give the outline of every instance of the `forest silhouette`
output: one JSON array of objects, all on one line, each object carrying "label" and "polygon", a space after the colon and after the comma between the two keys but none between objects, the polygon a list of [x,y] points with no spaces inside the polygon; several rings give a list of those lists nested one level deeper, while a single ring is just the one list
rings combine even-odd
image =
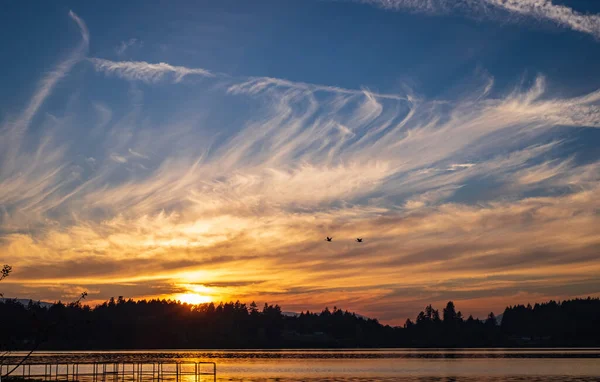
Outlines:
[{"label": "forest silhouette", "polygon": [[472,347],[523,346],[600,346],[600,298],[577,299],[560,302],[551,301],[542,304],[509,306],[504,310],[500,326],[492,312],[484,321],[469,316],[466,320],[450,300],[441,313],[429,305],[413,320],[407,320],[403,327],[393,327],[337,308],[325,309],[319,313],[305,312],[295,316],[283,314],[279,306],[266,304],[260,309],[254,302],[248,305],[238,302],[192,305],[170,300],[135,300],[119,297],[93,307],[76,302],[68,304],[58,303],[48,307],[32,302],[24,305],[14,300],[6,300],[0,304],[1,348],[11,350],[26,350],[34,344],[40,344],[39,349],[55,350],[66,349],[164,349],[205,348],[309,348],[372,347]]}]

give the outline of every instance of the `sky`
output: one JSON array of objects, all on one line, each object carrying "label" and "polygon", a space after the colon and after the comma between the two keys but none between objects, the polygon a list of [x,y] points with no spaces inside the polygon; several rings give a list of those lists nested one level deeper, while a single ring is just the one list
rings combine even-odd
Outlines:
[{"label": "sky", "polygon": [[431,303],[440,309],[451,299],[465,316],[485,317],[490,310],[500,314],[507,305],[600,295],[600,75],[600,2],[589,0],[377,0],[227,1],[5,2],[0,17],[0,263],[13,265],[13,273],[0,284],[4,296],[68,302],[85,290],[91,304],[116,296],[136,298],[173,298],[191,302],[229,301],[281,304],[285,311],[319,310],[336,306],[398,326]]}]

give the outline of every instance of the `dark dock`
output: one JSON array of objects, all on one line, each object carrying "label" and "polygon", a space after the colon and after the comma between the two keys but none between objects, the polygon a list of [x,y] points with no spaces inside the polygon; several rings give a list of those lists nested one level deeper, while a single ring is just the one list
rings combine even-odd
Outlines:
[{"label": "dark dock", "polygon": [[109,382],[156,382],[160,381],[189,382],[216,382],[216,363],[212,362],[125,362],[121,363],[109,362],[95,362],[91,363],[48,363],[0,364],[0,380],[15,378],[28,380],[51,381]]}]

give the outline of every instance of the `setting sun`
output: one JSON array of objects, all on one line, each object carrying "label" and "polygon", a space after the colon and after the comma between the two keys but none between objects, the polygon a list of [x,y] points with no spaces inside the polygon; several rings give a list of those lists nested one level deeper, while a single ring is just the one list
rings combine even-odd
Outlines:
[{"label": "setting sun", "polygon": [[182,302],[194,305],[200,304],[207,303],[211,302],[212,300],[210,296],[202,295],[194,293],[183,293],[178,295],[177,294],[176,299]]}]

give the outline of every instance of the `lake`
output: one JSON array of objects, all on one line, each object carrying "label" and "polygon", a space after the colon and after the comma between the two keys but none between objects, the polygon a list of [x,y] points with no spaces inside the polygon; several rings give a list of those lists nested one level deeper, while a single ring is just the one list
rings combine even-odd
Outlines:
[{"label": "lake", "polygon": [[377,381],[386,382],[481,381],[485,382],[518,381],[600,381],[600,348],[594,349],[416,349],[322,350],[232,350],[218,351],[214,350],[148,351],[39,352],[30,360],[34,362],[86,362],[103,361],[126,362],[149,361],[209,361],[217,363],[218,381],[271,382],[296,382],[307,381],[350,382]]}]

